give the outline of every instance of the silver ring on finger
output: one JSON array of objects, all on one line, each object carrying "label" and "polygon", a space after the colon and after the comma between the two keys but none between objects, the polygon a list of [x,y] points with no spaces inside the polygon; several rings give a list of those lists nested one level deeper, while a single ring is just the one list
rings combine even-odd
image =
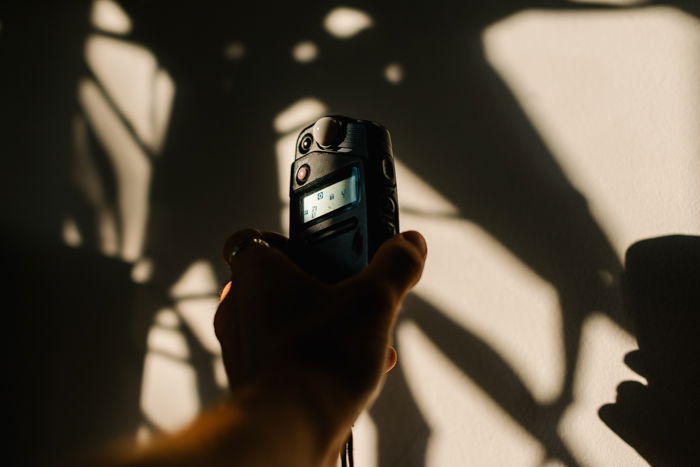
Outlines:
[{"label": "silver ring on finger", "polygon": [[254,245],[262,246],[267,248],[270,247],[269,243],[263,239],[259,237],[253,237],[244,240],[235,246],[234,246],[232,251],[229,257],[229,265],[234,257],[234,256],[247,247]]}]

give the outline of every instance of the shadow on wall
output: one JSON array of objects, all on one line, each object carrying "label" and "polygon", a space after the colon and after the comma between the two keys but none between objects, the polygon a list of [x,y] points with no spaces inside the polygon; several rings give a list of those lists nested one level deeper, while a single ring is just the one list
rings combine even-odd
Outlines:
[{"label": "shadow on wall", "polygon": [[625,364],[648,380],[646,386],[638,382],[626,381],[618,386],[616,403],[602,406],[599,413],[602,420],[653,466],[670,466],[691,465],[700,458],[697,445],[697,435],[700,431],[700,397],[697,392],[700,385],[700,340],[700,236],[668,236],[640,241],[627,250],[623,287],[625,307],[634,320],[639,349],[625,355]]},{"label": "shadow on wall", "polygon": [[[129,40],[147,46],[170,73],[178,89],[162,157],[154,161],[144,256],[155,264],[151,282],[137,286],[129,281],[126,264],[97,255],[96,216],[71,179],[71,120],[80,110],[74,96],[79,77],[92,73],[80,60],[85,35],[88,21],[87,8],[69,13],[57,5],[39,14],[27,8],[2,23],[19,68],[30,79],[17,82],[18,93],[13,98],[22,126],[10,151],[27,160],[18,169],[31,183],[8,181],[21,208],[7,230],[23,234],[16,241],[17,251],[32,252],[35,237],[49,248],[21,278],[26,287],[37,273],[42,278],[62,274],[52,291],[51,336],[43,336],[35,352],[20,359],[20,367],[42,367],[44,351],[59,359],[73,377],[70,386],[45,394],[43,387],[59,375],[19,373],[20,389],[29,387],[46,405],[24,406],[25,442],[52,456],[68,453],[86,439],[96,444],[140,425],[139,392],[147,327],[158,309],[169,304],[168,291],[190,264],[203,258],[217,265],[219,244],[232,230],[249,225],[278,230],[279,203],[273,142],[279,137],[270,123],[282,109],[304,97],[315,96],[326,102],[330,111],[381,121],[390,126],[400,159],[456,205],[461,215],[479,224],[558,291],[561,306],[566,366],[565,384],[560,399],[550,406],[541,406],[502,357],[479,338],[415,296],[407,303],[404,318],[414,321],[454,363],[473,379],[510,417],[544,445],[548,456],[576,465],[556,432],[557,421],[570,402],[582,323],[592,311],[601,311],[630,330],[617,302],[617,287],[600,281],[600,270],[615,278],[621,268],[606,237],[589,212],[584,198],[569,182],[506,86],[485,60],[480,36],[487,25],[525,8],[579,9],[602,8],[560,1],[473,3],[456,6],[454,2],[436,1],[426,7],[397,2],[352,1],[344,4],[370,13],[376,25],[347,41],[337,41],[319,28],[329,7],[323,2],[281,6],[272,16],[265,5],[221,6],[219,2],[157,4],[124,0],[120,4],[134,22]],[[379,465],[423,466],[430,432],[399,369],[390,376],[385,393],[401,397],[381,397],[371,411],[378,428]],[[203,405],[220,396],[200,343],[189,339]],[[109,159],[94,134],[90,135],[96,161],[108,193],[108,202],[116,206],[119,189]],[[23,305],[19,336],[30,342],[45,316],[44,302],[37,299]],[[68,251],[57,244],[64,218],[73,217],[83,237],[84,252]],[[305,66],[290,58],[290,48],[302,39],[310,39],[322,53]],[[222,43],[245,43],[245,60],[222,60]],[[95,383],[109,381],[117,367],[129,376],[122,386]],[[388,80],[381,76],[388,62],[401,64],[403,79],[395,67]],[[95,322],[92,307],[99,308],[105,321]],[[416,423],[396,424],[397,414]],[[40,436],[32,429],[36,423],[46,429]],[[41,258],[49,258],[55,268],[48,268]]]},{"label": "shadow on wall", "polygon": [[134,421],[140,419],[139,394],[148,326],[144,318],[147,307],[139,308],[138,289],[130,279],[130,264],[99,256],[92,251],[36,241],[32,248],[16,248],[23,243],[4,244],[4,264],[13,271],[9,281],[9,296],[14,306],[6,309],[16,327],[10,338],[10,353],[17,367],[10,382],[16,389],[17,400],[11,402],[17,419],[13,424],[18,444],[13,444],[17,459],[9,465],[57,465],[57,459],[103,445],[134,431]]}]

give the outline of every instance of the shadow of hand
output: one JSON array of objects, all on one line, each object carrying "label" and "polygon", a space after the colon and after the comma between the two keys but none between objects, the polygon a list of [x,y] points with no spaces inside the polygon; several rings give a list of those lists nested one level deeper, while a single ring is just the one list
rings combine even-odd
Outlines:
[{"label": "shadow of hand", "polygon": [[694,447],[700,429],[698,391],[700,380],[698,337],[700,333],[700,237],[676,235],[651,239],[638,242],[628,249],[623,280],[623,292],[626,311],[631,314],[636,326],[639,349],[626,355],[624,363],[647,380],[647,385],[627,380],[618,386],[616,403],[601,406],[599,416],[606,424],[653,465],[670,466],[689,465],[700,458]]}]

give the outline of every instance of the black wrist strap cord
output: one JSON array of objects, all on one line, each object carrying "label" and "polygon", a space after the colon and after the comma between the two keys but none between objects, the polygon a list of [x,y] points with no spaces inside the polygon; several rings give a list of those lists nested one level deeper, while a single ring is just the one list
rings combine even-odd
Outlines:
[{"label": "black wrist strap cord", "polygon": [[348,439],[345,444],[343,451],[341,453],[341,467],[354,467],[353,444],[353,436],[351,431]]}]

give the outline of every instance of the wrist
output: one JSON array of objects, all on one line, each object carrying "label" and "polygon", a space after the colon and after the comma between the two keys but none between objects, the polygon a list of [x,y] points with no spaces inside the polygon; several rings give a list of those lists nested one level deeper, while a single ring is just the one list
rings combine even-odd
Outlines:
[{"label": "wrist", "polygon": [[349,392],[325,374],[311,375],[306,371],[301,375],[290,372],[275,372],[274,377],[262,379],[253,384],[235,389],[231,395],[230,402],[239,408],[246,423],[258,423],[269,427],[271,439],[278,440],[277,436],[283,436],[291,429],[305,442],[306,452],[312,453],[314,462],[305,465],[319,465],[317,461],[328,457],[337,458],[338,454],[349,434],[351,427],[364,405],[351,396]]}]

